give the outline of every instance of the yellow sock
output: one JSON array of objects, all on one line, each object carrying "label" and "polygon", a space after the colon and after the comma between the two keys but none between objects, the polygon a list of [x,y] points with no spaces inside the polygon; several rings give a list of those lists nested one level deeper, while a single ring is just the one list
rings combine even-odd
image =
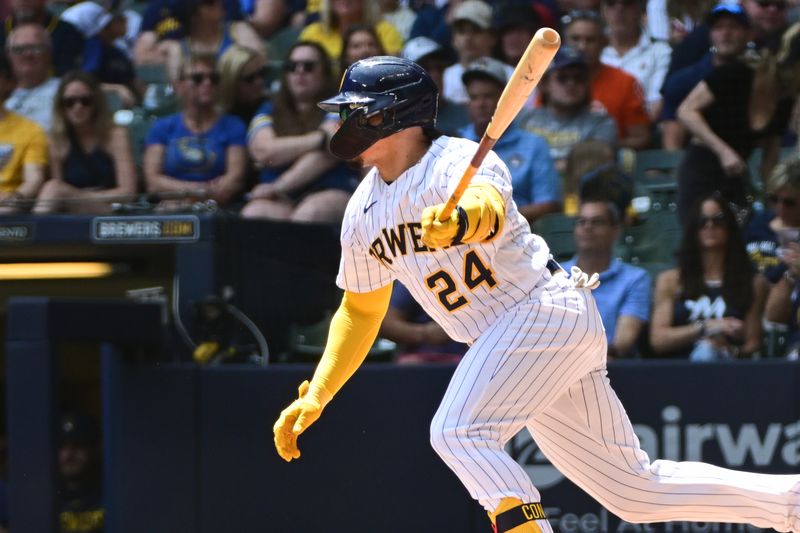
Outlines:
[{"label": "yellow sock", "polygon": [[[510,509],[523,505],[524,502],[516,498],[507,497],[502,499],[494,513],[488,513],[493,525],[496,525],[496,517],[500,514]],[[542,533],[536,521],[529,521],[502,533]]]}]

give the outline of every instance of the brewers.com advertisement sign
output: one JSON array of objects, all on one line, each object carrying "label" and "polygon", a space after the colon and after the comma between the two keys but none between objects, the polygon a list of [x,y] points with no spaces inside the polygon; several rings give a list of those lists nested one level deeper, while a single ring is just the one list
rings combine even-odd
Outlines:
[{"label": "brewers.com advertisement sign", "polygon": [[[786,367],[774,366],[775,372],[764,372],[765,367],[752,374],[756,378],[741,382],[742,372],[732,373],[729,365],[699,365],[692,379],[687,382],[685,369],[679,373],[669,364],[641,371],[635,368],[611,368],[611,382],[627,411],[641,445],[652,460],[700,461],[731,469],[765,473],[793,474],[800,472],[800,398],[796,372],[785,373]],[[633,524],[621,521],[567,479],[548,462],[526,430],[509,442],[508,450],[525,469],[542,495],[542,500],[555,532],[570,533],[635,532],[696,533],[736,533],[762,530],[750,526],[735,524],[676,522],[653,524]],[[767,360],[757,364],[771,366]]]},{"label": "brewers.com advertisement sign", "polygon": [[199,218],[193,215],[175,215],[173,216],[139,216],[111,217],[95,217],[92,222],[92,240],[97,243],[160,242],[192,242],[197,240],[199,236]]}]

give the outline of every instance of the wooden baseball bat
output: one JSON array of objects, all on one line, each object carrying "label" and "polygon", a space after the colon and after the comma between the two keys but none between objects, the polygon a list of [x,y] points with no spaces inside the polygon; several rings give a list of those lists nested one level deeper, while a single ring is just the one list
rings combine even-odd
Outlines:
[{"label": "wooden baseball bat", "polygon": [[549,28],[540,28],[532,39],[503,91],[491,120],[468,167],[464,172],[456,188],[449,198],[438,218],[442,222],[448,219],[485,157],[516,116],[540,80],[561,45],[559,33]]}]

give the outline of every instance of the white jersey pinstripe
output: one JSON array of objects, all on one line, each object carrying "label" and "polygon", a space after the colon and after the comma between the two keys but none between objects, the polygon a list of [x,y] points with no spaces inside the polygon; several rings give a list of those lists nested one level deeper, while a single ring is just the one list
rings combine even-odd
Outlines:
[{"label": "white jersey pinstripe", "polygon": [[[373,168],[349,202],[342,230],[342,259],[337,283],[346,290],[366,293],[398,279],[404,283],[423,307],[454,339],[472,344],[454,374],[431,425],[431,443],[438,454],[456,474],[474,498],[492,512],[506,496],[534,503],[541,497],[525,472],[505,451],[504,446],[520,429],[527,428],[548,458],[564,474],[610,510],[629,522],[690,521],[745,522],[782,531],[800,532],[800,477],[742,473],[695,462],[650,461],[606,376],[606,338],[591,290],[576,289],[570,280],[545,269],[550,252],[541,238],[531,233],[512,200],[508,170],[494,153],[490,153],[474,180],[491,182],[506,200],[507,219],[502,233],[489,243],[429,251],[421,244],[419,220],[424,207],[445,202],[477,146],[468,140],[439,137],[425,156],[391,184],[384,183]],[[478,276],[480,283],[468,283],[476,271],[466,272],[470,257],[485,263],[495,285]],[[439,283],[449,275],[455,288],[442,302],[443,284],[426,282],[440,272]],[[542,533],[553,533],[547,520],[536,520]],[[462,296],[465,301],[449,312],[444,304],[455,305]]]},{"label": "white jersey pinstripe", "polygon": [[[500,191],[506,202],[508,212],[502,234],[489,242],[469,246],[470,263],[465,266],[466,247],[460,246],[431,252],[421,243],[419,222],[424,207],[446,202],[478,144],[465,139],[442,136],[435,141],[425,156],[390,185],[385,183],[373,167],[350,200],[344,219],[342,231],[343,252],[337,284],[344,289],[356,292],[372,291],[397,279],[404,284],[429,315],[435,319],[454,340],[471,343],[498,317],[526,298],[540,279],[550,253],[543,239],[530,233],[528,223],[519,213],[512,199],[511,179],[507,167],[494,152],[490,152],[472,182],[490,182]],[[489,268],[496,285],[487,280],[470,289],[465,282],[465,272],[478,277],[481,273],[478,262]],[[455,284],[455,290],[444,295],[450,302],[468,301],[451,312],[439,299],[449,279]],[[438,277],[432,289],[426,281],[431,275],[441,271],[446,272]]]}]

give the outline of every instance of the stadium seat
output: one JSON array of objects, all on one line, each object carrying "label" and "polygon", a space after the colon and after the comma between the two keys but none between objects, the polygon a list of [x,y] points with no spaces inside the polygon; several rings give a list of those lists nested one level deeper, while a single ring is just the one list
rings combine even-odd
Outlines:
[{"label": "stadium seat", "polygon": [[650,210],[655,211],[667,210],[674,211],[676,207],[677,184],[676,171],[683,157],[683,151],[649,150],[643,150],[636,154],[634,177],[634,184],[637,189],[646,191],[650,199]]},{"label": "stadium seat", "polygon": [[121,98],[119,94],[113,91],[103,91],[106,100],[107,108],[112,114],[119,110],[124,108]]},{"label": "stadium seat", "polygon": [[298,40],[301,29],[293,27],[287,27],[275,33],[271,38],[266,41],[268,65],[268,75],[266,80],[268,84],[279,79],[283,62],[290,48]]},{"label": "stadium seat", "polygon": [[134,157],[134,161],[138,169],[141,169],[143,160],[144,144],[145,139],[150,128],[155,119],[151,117],[144,116],[141,112],[127,112],[131,114],[131,119],[126,125],[128,129],[129,137]]},{"label": "stadium seat", "polygon": [[145,85],[154,84],[161,84],[168,83],[168,77],[165,65],[161,64],[139,64],[135,66],[135,73],[137,80],[138,80]]},{"label": "stadium seat", "polygon": [[621,259],[632,264],[640,265],[661,263],[674,264],[674,255],[680,243],[682,232],[677,216],[673,211],[654,212],[640,224],[625,229],[616,255]]},{"label": "stadium seat", "polygon": [[761,356],[768,358],[776,358],[785,356],[790,335],[787,325],[771,322],[764,320],[763,340],[761,350]]},{"label": "stadium seat", "polygon": [[[331,312],[326,312],[325,317],[318,322],[308,325],[293,324],[290,328],[289,348],[287,358],[289,362],[317,362],[323,354],[332,317]],[[378,337],[367,355],[367,361],[382,362],[388,362],[392,360],[396,352],[396,343]]]},{"label": "stadium seat", "polygon": [[573,217],[559,213],[550,213],[534,221],[532,228],[533,231],[544,238],[547,243],[554,258],[558,261],[563,261],[572,257],[576,251],[574,237],[575,217]]}]

